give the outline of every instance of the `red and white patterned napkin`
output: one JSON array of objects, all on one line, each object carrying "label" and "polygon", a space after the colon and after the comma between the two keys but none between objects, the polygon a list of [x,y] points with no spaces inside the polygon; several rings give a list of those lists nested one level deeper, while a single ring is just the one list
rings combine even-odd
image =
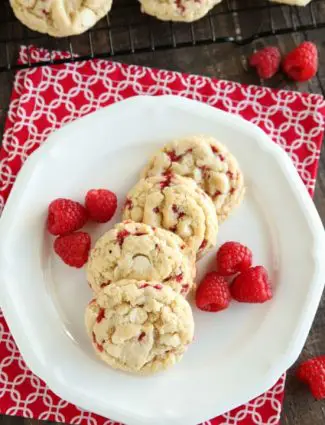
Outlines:
[{"label": "red and white patterned napkin", "polygon": [[[284,91],[275,91],[264,87],[244,86],[238,83],[218,80],[205,77],[116,63],[102,60],[80,62],[22,70],[16,74],[0,155],[0,213],[3,207],[24,160],[47,139],[50,133],[65,124],[107,105],[135,95],[152,95],[175,94],[204,102],[220,109],[237,114],[261,127],[278,144],[289,154],[309,192],[313,193],[317,168],[324,131],[325,103],[323,96]],[[27,368],[16,346],[0,310],[0,413],[81,425],[118,425],[113,421],[85,411],[59,398],[37,377]],[[279,423],[284,391],[285,376],[282,376],[273,388],[250,402],[223,415],[207,421],[203,425],[275,425]],[[29,47],[21,47],[19,61],[27,62],[29,56],[32,61],[48,60],[51,56],[46,50]],[[64,53],[56,52],[56,57],[65,57]]]}]

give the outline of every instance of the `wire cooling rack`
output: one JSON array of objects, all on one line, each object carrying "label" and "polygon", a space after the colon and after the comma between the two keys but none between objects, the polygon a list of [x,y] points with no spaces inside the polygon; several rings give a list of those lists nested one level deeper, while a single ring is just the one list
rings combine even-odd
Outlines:
[{"label": "wire cooling rack", "polygon": [[22,65],[15,63],[19,46],[31,44],[44,47],[50,50],[65,50],[70,52],[70,58],[65,59],[64,62],[96,58],[103,58],[186,47],[204,45],[215,43],[234,43],[240,45],[247,44],[257,39],[272,36],[301,32],[309,30],[325,28],[325,2],[321,0],[313,0],[307,7],[300,8],[272,3],[268,0],[224,0],[218,5],[204,18],[191,24],[163,22],[141,13],[138,0],[116,0],[110,13],[88,32],[79,36],[56,39],[30,30],[24,26],[14,17],[9,4],[9,0],[0,0],[0,72],[27,67],[45,65],[51,63],[62,63],[63,61],[52,60],[45,62]]}]

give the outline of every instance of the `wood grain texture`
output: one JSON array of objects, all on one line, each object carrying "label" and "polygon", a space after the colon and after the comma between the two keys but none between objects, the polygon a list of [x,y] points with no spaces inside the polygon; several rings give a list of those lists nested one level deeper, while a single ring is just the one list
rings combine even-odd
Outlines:
[{"label": "wood grain texture", "polygon": [[[253,50],[267,44],[278,45],[282,52],[286,52],[305,39],[316,40],[319,49],[320,57],[320,67],[317,77],[310,82],[298,86],[289,82],[281,75],[273,79],[268,85],[279,88],[312,92],[324,94],[325,82],[325,60],[324,31],[313,31],[307,34],[289,35],[261,40],[244,47],[240,47],[229,44],[212,45],[205,47],[197,47],[146,54],[123,56],[123,62],[157,67],[186,72],[202,74],[249,84],[261,84],[254,73],[247,69],[246,58]],[[295,365],[288,373],[284,406],[281,422],[282,425],[323,425],[325,421],[325,401],[314,401],[304,385],[298,382],[294,377]],[[325,297],[323,297],[305,347],[299,360],[325,353]],[[324,224],[325,221],[325,152],[323,148],[320,160],[317,183],[314,200]],[[9,103],[13,76],[10,72],[0,74],[0,136],[3,130],[6,110]],[[236,31],[239,35],[251,30],[252,23],[250,17],[243,15],[239,17],[235,15],[222,21],[218,21],[223,30]],[[292,25],[292,19],[303,22],[309,18],[302,8],[294,17],[290,14],[279,12],[274,17],[276,25],[282,20]],[[2,416],[0,420],[0,425],[42,425],[42,421]],[[86,48],[87,40],[81,38],[74,41],[76,49],[81,51]],[[325,13],[325,3],[318,5],[317,13]],[[261,25],[269,25],[267,14],[261,21]],[[254,0],[246,0],[247,5]]]}]

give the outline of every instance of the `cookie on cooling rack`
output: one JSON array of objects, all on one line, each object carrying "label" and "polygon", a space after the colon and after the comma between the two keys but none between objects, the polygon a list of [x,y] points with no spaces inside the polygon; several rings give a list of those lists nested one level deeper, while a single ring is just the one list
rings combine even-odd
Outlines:
[{"label": "cookie on cooling rack", "polygon": [[274,2],[288,5],[295,6],[306,6],[309,2],[310,4],[311,0],[271,0],[269,1]]},{"label": "cookie on cooling rack", "polygon": [[112,0],[76,0],[72,1],[52,0],[10,0],[10,3],[17,18],[25,25],[32,30],[48,34],[55,37],[60,37],[79,34],[84,32],[96,24],[96,22],[106,15],[110,11],[112,4]]},{"label": "cookie on cooling rack", "polygon": [[214,6],[223,0],[139,0],[141,4],[141,11],[164,21],[169,21],[192,22],[201,18],[207,14]]}]

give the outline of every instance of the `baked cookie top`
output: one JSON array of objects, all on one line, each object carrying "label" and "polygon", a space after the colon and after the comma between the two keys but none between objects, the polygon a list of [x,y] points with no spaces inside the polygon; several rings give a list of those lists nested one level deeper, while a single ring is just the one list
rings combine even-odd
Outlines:
[{"label": "baked cookie top", "polygon": [[110,11],[112,4],[112,0],[10,0],[10,3],[17,18],[25,25],[31,29],[42,33],[46,33],[55,37],[60,37],[78,34],[82,33],[90,28]]},{"label": "baked cookie top", "polygon": [[85,320],[86,328],[96,352],[101,359],[114,368],[135,373],[149,374],[165,369],[171,366],[180,360],[193,338],[194,324],[191,308],[188,302],[171,288],[159,282],[138,281],[130,279],[113,283],[102,290],[89,304],[86,309]]},{"label": "baked cookie top", "polygon": [[151,281],[159,281],[185,296],[191,289],[195,275],[195,253],[175,234],[165,230],[129,220],[116,225],[102,236],[96,243],[90,254],[87,266],[87,278],[92,289],[96,292],[115,281],[128,278]]},{"label": "baked cookie top", "polygon": [[237,205],[241,202],[245,191],[243,175],[235,158],[228,150],[225,146],[217,141],[213,137],[203,136],[191,136],[189,137],[175,140],[167,144],[151,158],[142,173],[142,177],[148,177],[172,172],[179,175],[192,178],[211,198],[215,206],[218,218],[219,224],[224,221]]},{"label": "baked cookie top", "polygon": [[209,196],[198,186],[194,180],[175,174],[167,174],[155,176],[140,180],[131,190],[128,194],[123,213],[123,218],[139,222],[143,222],[152,226],[161,227],[175,233],[183,239],[186,244],[196,252],[198,257],[202,257],[208,250],[215,246],[218,232],[218,221],[213,202]]},{"label": "baked cookie top", "polygon": [[310,4],[311,0],[269,0],[272,2],[280,3],[289,5],[294,6],[306,6],[309,2]]},{"label": "baked cookie top", "polygon": [[141,4],[141,11],[162,20],[167,21],[176,21],[191,22],[199,19],[206,15],[215,5],[221,2],[221,0],[139,0]]}]

